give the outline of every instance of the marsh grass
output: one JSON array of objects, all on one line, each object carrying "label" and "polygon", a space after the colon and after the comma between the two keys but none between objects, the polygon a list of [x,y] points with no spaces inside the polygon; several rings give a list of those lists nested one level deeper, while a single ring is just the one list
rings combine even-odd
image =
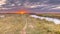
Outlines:
[{"label": "marsh grass", "polygon": [[[0,21],[0,34],[21,34],[21,32],[24,27],[26,23],[26,19],[27,21],[27,23],[26,34],[60,34],[60,25],[57,25],[52,22],[46,21],[47,20],[42,20],[30,17],[28,16],[30,15],[26,15],[14,14],[2,14],[6,16],[2,18],[0,17],[1,18]],[[33,27],[34,28],[29,27],[30,23]]]}]

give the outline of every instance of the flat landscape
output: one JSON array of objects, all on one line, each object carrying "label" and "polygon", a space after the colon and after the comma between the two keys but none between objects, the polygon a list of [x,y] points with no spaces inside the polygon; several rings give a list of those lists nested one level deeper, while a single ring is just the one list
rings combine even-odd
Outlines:
[{"label": "flat landscape", "polygon": [[59,18],[60,20],[60,14],[58,13],[54,13],[56,14],[52,13],[49,14],[47,13],[43,14],[36,14],[39,16],[50,17],[55,18]]},{"label": "flat landscape", "polygon": [[[44,20],[42,20],[38,18],[34,18],[29,15],[31,14],[0,14],[0,34],[60,34],[60,24],[55,24],[55,23],[51,21],[47,21],[43,19]],[[57,16],[60,17],[57,13],[57,15],[54,14],[54,16],[52,16],[54,18],[58,18],[55,16]],[[53,14],[48,14],[47,16],[51,17],[51,16],[48,16],[51,15]],[[41,16],[41,14],[37,15],[40,16]],[[45,14],[44,13],[44,15],[45,15]]]}]

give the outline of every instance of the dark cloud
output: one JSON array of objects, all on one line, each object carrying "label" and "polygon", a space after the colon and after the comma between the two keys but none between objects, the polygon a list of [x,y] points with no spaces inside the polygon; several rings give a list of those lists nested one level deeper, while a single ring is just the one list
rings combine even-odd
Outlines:
[{"label": "dark cloud", "polygon": [[29,2],[40,2],[42,0],[29,0]]},{"label": "dark cloud", "polygon": [[37,2],[49,4],[54,4],[52,5],[60,4],[60,0],[27,0],[30,2]]},{"label": "dark cloud", "polygon": [[[53,11],[54,9],[51,9],[59,6],[60,3],[60,0],[7,0],[8,3],[6,5],[4,5],[5,7],[11,8],[11,6],[8,6],[8,5],[11,5],[12,3],[15,4],[16,3],[16,5],[18,4],[21,3],[21,6],[19,6],[21,8],[22,5],[24,8],[25,6],[23,6],[23,4],[26,4],[26,2],[30,2],[30,3],[28,3],[28,5],[27,6],[30,5],[30,3],[32,3],[32,5],[31,6],[34,5],[35,2],[37,6],[37,3],[36,2],[42,3],[40,4],[41,5],[35,8],[30,8],[30,9],[32,9],[32,10],[36,10],[36,11]],[[20,1],[18,3],[15,2]],[[19,8],[17,6],[14,7]],[[55,9],[55,11],[58,9]],[[8,4],[11,3],[11,4]],[[26,8],[27,8],[27,7]],[[29,8],[28,8],[29,9]],[[13,9],[14,10],[14,9]]]},{"label": "dark cloud", "polygon": [[49,0],[48,3],[51,4],[56,4],[54,5],[59,4],[60,4],[60,0]]}]

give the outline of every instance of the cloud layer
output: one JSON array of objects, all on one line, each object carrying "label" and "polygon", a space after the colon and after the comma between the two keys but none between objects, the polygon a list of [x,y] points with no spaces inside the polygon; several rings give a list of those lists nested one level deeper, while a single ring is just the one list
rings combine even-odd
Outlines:
[{"label": "cloud layer", "polygon": [[[3,11],[5,8],[10,9],[8,8],[12,9],[16,8],[17,10],[17,8],[22,6],[23,7],[29,9],[31,9],[41,11],[58,11],[59,13],[60,9],[60,0],[7,0],[6,4],[2,5],[2,7],[0,7],[0,9],[4,8]],[[1,4],[1,3],[0,2],[0,4]]]}]

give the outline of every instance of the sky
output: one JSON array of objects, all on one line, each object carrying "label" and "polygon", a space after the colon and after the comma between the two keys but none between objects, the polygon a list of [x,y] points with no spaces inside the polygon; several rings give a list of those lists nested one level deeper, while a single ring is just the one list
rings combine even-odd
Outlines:
[{"label": "sky", "polygon": [[10,11],[10,12],[14,10],[14,11],[19,10],[23,8],[28,9],[26,10],[30,10],[34,12],[60,12],[60,0],[0,0],[0,13],[2,11],[6,11],[4,10],[9,11]]}]

